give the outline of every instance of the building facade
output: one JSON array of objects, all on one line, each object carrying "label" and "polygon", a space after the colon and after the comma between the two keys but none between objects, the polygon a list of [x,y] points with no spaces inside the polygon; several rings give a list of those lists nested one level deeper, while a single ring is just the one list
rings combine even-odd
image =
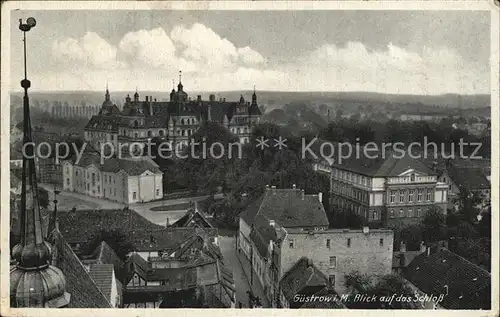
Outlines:
[{"label": "building facade", "polygon": [[112,158],[106,160],[101,164],[99,155],[89,153],[84,155],[78,162],[72,160],[64,161],[62,170],[63,186],[63,190],[75,192],[98,198],[108,199],[126,204],[140,203],[160,199],[163,197],[163,173],[158,169],[158,165],[149,158],[145,157],[133,159],[131,158],[122,159]]},{"label": "building facade", "polygon": [[345,275],[355,271],[372,275],[382,275],[392,273],[393,231],[386,229],[371,229],[367,227],[361,230],[337,229],[328,229],[329,225],[325,211],[320,200],[322,195],[305,195],[300,189],[281,189],[269,188],[261,199],[241,214],[238,247],[250,262],[255,279],[262,285],[269,302],[274,307],[280,307],[284,305],[280,283],[283,278],[296,264],[301,258],[307,258],[328,280],[328,287],[340,294],[345,291],[344,283]]},{"label": "building facade", "polygon": [[410,224],[420,222],[428,210],[438,205],[445,214],[448,200],[448,185],[438,180],[437,174],[418,160],[407,157],[399,158],[390,155],[385,159],[374,159],[369,162],[362,159],[353,159],[341,164],[335,164],[331,165],[325,162],[319,162],[314,165],[315,171],[330,174],[330,194],[331,204],[335,210],[341,210],[353,212],[363,217],[369,222],[391,227],[401,224]]}]

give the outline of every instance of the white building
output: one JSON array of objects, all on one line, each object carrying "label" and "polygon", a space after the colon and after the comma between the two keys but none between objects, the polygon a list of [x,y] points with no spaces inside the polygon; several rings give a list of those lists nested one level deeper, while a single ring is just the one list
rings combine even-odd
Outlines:
[{"label": "white building", "polygon": [[113,158],[107,159],[101,164],[99,154],[89,153],[85,153],[78,163],[71,160],[63,162],[63,190],[75,192],[98,198],[102,198],[129,204],[145,202],[163,198],[163,174],[159,169],[157,164],[149,158],[144,157],[140,158],[131,158],[121,159]]}]

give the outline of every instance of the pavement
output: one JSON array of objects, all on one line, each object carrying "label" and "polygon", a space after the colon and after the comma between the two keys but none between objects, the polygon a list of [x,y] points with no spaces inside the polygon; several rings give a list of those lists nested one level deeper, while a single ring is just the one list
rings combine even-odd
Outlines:
[{"label": "pavement", "polygon": [[232,269],[233,277],[235,285],[236,291],[236,308],[239,308],[239,303],[242,303],[242,308],[249,308],[249,299],[246,291],[250,291],[249,282],[242,268],[235,252],[236,248],[236,237],[225,237],[219,236],[219,244],[223,255],[226,268]]},{"label": "pavement", "polygon": [[250,281],[252,280],[250,276],[251,270],[251,266],[250,262],[244,254],[237,251],[236,246],[234,246],[234,253],[239,263],[239,267],[242,268],[242,272],[244,273],[249,286],[254,295],[260,298],[263,308],[270,308],[271,306],[266,296],[262,285],[256,275],[253,276],[253,284],[254,285],[250,286]]},{"label": "pavement", "polygon": [[[182,204],[188,203],[192,201],[200,201],[205,199],[209,196],[199,196],[197,197],[191,197],[169,200],[163,200],[145,203],[138,203],[129,205],[130,209],[135,211],[142,216],[152,222],[164,226],[168,220],[170,224],[173,223],[182,217],[188,209],[163,211],[151,211],[150,209],[154,207]],[[65,191],[61,191],[57,196],[58,204],[58,210],[64,211],[76,208],[77,210],[82,209],[122,209],[127,206],[125,204],[104,199],[93,197],[78,193]],[[54,194],[53,196],[54,186],[50,184],[42,184],[44,183],[38,185],[49,192],[49,201],[50,199],[49,209],[53,209]]]}]

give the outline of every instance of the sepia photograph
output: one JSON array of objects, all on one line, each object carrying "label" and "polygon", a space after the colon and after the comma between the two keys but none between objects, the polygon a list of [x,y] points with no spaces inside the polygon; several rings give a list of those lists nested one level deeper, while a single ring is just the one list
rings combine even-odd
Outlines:
[{"label": "sepia photograph", "polygon": [[[2,316],[47,315],[41,308],[118,309],[101,313],[117,315],[137,308],[134,317],[160,309],[267,309],[250,314],[274,314],[274,308],[293,315],[295,309],[315,309],[307,315],[328,311],[370,310],[384,316],[383,310],[453,310],[482,311],[483,316],[498,316],[498,207],[499,7],[492,1],[447,5],[442,2],[391,6],[375,2],[212,2],[202,3],[143,2],[2,2],[2,193],[1,268]],[[65,310],[59,314],[73,316],[78,311]]]}]

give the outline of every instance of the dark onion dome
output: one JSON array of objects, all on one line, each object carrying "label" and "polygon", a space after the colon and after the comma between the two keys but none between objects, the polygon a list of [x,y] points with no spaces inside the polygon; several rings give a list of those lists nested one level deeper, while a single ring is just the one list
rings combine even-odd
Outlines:
[{"label": "dark onion dome", "polygon": [[11,307],[37,307],[58,308],[63,307],[68,305],[70,300],[70,295],[66,291],[66,281],[63,272],[55,266],[48,266],[41,270],[37,268],[30,270],[21,269],[17,267],[12,270],[10,274],[10,283]]}]

